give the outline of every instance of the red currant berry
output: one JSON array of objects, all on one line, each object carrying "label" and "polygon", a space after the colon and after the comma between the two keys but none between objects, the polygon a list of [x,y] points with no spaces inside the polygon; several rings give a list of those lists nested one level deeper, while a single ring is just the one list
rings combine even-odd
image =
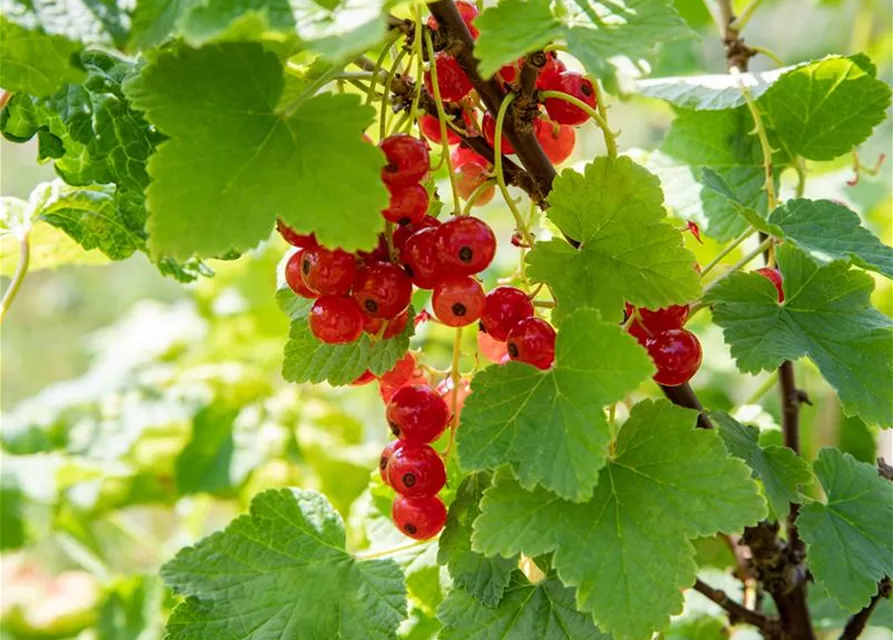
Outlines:
[{"label": "red currant berry", "polygon": [[301,272],[302,256],[305,249],[298,249],[289,259],[286,264],[285,273],[286,282],[296,295],[309,299],[317,298],[317,294],[305,285],[301,276]]},{"label": "red currant berry", "polygon": [[755,270],[755,272],[768,279],[775,287],[777,291],[777,299],[779,303],[783,303],[785,299],[785,296],[783,288],[783,278],[780,272],[776,269],[769,267],[764,267]]},{"label": "red currant berry", "polygon": [[417,223],[411,223],[399,226],[394,230],[392,238],[393,243],[398,252],[402,250],[409,238],[415,233],[426,228],[439,226],[442,223],[436,218],[426,215]]},{"label": "red currant berry", "polygon": [[351,383],[351,386],[363,386],[371,382],[375,379],[375,375],[371,371],[367,369]]},{"label": "red currant berry", "polygon": [[429,196],[424,187],[419,184],[415,184],[404,187],[389,187],[390,196],[388,208],[382,211],[383,217],[390,222],[404,224],[420,221],[427,213],[429,202]]},{"label": "red currant berry", "polygon": [[534,307],[528,296],[522,290],[509,286],[500,286],[490,291],[486,296],[485,306],[481,316],[481,324],[484,330],[497,341],[506,341],[509,331],[520,321],[534,315]]},{"label": "red currant berry", "polygon": [[350,289],[357,272],[355,256],[339,249],[333,251],[320,246],[305,249],[302,255],[301,270],[303,281],[309,289],[323,295],[331,295],[346,294]]},{"label": "red currant berry", "polygon": [[389,401],[386,411],[387,422],[395,436],[406,441],[421,444],[432,442],[442,434],[450,418],[449,408],[442,398],[428,385],[413,385],[411,386],[402,386]]},{"label": "red currant berry", "polygon": [[429,170],[429,155],[427,143],[404,133],[397,133],[382,140],[379,145],[389,163],[382,170],[382,179],[386,185],[397,187],[404,187],[419,183]]},{"label": "red currant berry", "polygon": [[[550,74],[543,79],[543,89],[563,92],[582,101],[591,107],[596,108],[595,91],[591,82],[580,74],[575,72],[566,72],[558,74]],[[571,126],[581,125],[589,119],[587,113],[578,107],[560,99],[554,98],[545,99],[544,105],[550,117],[558,123]]]},{"label": "red currant berry", "polygon": [[496,251],[496,238],[489,225],[478,218],[470,216],[455,216],[436,229],[437,248],[442,263],[457,274],[466,275],[476,274],[484,270],[492,261]]},{"label": "red currant berry", "polygon": [[373,317],[384,318],[394,318],[406,309],[410,303],[412,291],[412,284],[410,280],[400,267],[389,262],[376,262],[366,266],[359,271],[353,284],[352,295],[364,311]]},{"label": "red currant berry", "polygon": [[381,339],[389,339],[401,334],[404,330],[408,321],[409,316],[408,311],[404,311],[396,317],[392,319],[388,319],[378,318],[365,314],[363,331],[372,336],[380,336]]},{"label": "red currant berry", "polygon": [[490,168],[490,163],[481,155],[469,147],[459,146],[451,153],[451,160],[455,171],[468,163],[474,163],[486,168]]},{"label": "red currant berry", "polygon": [[416,287],[423,289],[433,289],[443,275],[443,267],[439,259],[436,241],[436,228],[426,228],[410,236],[400,253],[400,258],[406,273]]},{"label": "red currant berry", "polygon": [[642,308],[637,309],[627,302],[624,310],[626,317],[636,312],[638,317],[629,324],[628,332],[643,344],[648,337],[667,330],[682,328],[689,315],[689,305],[674,305],[664,308],[653,310]]},{"label": "red currant berry", "polygon": [[[442,145],[440,122],[437,117],[429,115],[424,115],[419,118],[419,127],[423,136],[432,142]],[[459,136],[451,127],[446,126],[447,136],[447,141],[449,145],[454,145],[459,143],[461,139]]]},{"label": "red currant berry", "polygon": [[395,392],[403,386],[410,383],[415,384],[418,379],[420,385],[425,383],[421,370],[417,369],[416,359],[411,352],[407,352],[394,366],[391,370],[381,375],[379,379],[380,388],[383,398],[387,389],[387,398],[383,399],[387,403]]},{"label": "red currant berry", "polygon": [[387,465],[387,472],[389,483],[397,493],[409,497],[417,498],[434,496],[444,487],[446,480],[446,473],[443,461],[438,453],[431,447],[426,444],[407,443],[397,451],[390,458]]},{"label": "red currant berry", "polygon": [[[488,112],[484,114],[482,121],[482,130],[485,138],[489,145],[495,149],[495,139],[496,119]],[[501,143],[501,152],[504,154],[513,154],[515,151],[513,147],[504,134],[503,133]]]},{"label": "red currant berry", "polygon": [[550,82],[549,76],[559,75],[566,71],[566,65],[558,57],[557,52],[553,51],[547,54],[547,62],[540,70],[536,84],[537,88],[544,89],[546,84]]},{"label": "red currant berry", "polygon": [[359,260],[365,263],[372,262],[389,261],[389,250],[387,240],[384,234],[379,234],[377,246],[371,251],[357,251],[356,255]]},{"label": "red currant berry", "polygon": [[[468,201],[477,189],[491,178],[489,171],[479,164],[475,163],[466,163],[459,168],[455,173],[457,190],[460,196],[463,200]],[[486,188],[476,196],[473,206],[478,207],[488,204],[493,198],[495,194],[495,186],[491,184],[491,186]]]},{"label": "red currant berry", "polygon": [[393,440],[387,444],[380,454],[379,463],[379,470],[380,476],[385,485],[391,486],[387,474],[387,464],[391,457],[401,448],[406,444],[400,440]]},{"label": "red currant berry", "polygon": [[[436,53],[435,62],[441,99],[448,102],[457,102],[472,92],[473,86],[457,60],[452,56],[443,52]],[[424,79],[425,85],[431,95],[435,95],[430,71],[426,71]]]},{"label": "red currant berry", "polygon": [[434,537],[442,530],[446,522],[447,512],[444,504],[437,496],[422,498],[410,498],[403,496],[398,496],[395,500],[392,507],[392,519],[399,530],[409,537],[419,540],[426,540]]},{"label": "red currant berry", "polygon": [[671,329],[653,335],[646,340],[644,345],[657,368],[657,373],[652,377],[657,383],[666,386],[678,386],[686,383],[695,375],[701,363],[702,357],[701,345],[695,335],[684,329]]},{"label": "red currant berry", "polygon": [[301,248],[307,248],[317,245],[316,237],[312,234],[306,235],[298,233],[286,225],[281,219],[277,219],[277,230],[286,242],[294,246]]},{"label": "red currant berry", "polygon": [[[457,0],[455,4],[460,16],[468,29],[473,39],[477,39],[478,35],[478,30],[473,26],[473,21],[479,13],[477,8],[474,4],[461,0]],[[438,23],[434,16],[430,16],[427,20],[427,26],[435,32],[438,28]]]},{"label": "red currant berry", "polygon": [[514,83],[518,77],[519,71],[525,62],[525,58],[523,57],[517,59],[514,63],[507,64],[500,69],[499,74],[503,81],[507,83]]},{"label": "red currant berry", "polygon": [[484,331],[479,331],[477,335],[478,351],[487,359],[496,364],[505,364],[509,359],[506,342],[495,339],[489,334]]},{"label": "red currant berry", "polygon": [[531,317],[520,321],[510,330],[507,339],[507,349],[511,359],[529,364],[543,370],[550,368],[554,362],[556,333],[553,327],[546,321],[535,317]]},{"label": "red currant berry", "polygon": [[560,164],[569,158],[575,146],[575,133],[572,127],[556,124],[544,118],[540,118],[535,121],[534,133],[545,154],[552,164]]},{"label": "red currant berry", "polygon": [[309,315],[309,326],[314,336],[321,341],[328,344],[345,344],[355,341],[362,335],[363,327],[363,313],[356,301],[349,297],[332,295],[324,295],[314,302]]},{"label": "red currant berry", "polygon": [[441,280],[434,288],[432,299],[432,305],[435,315],[443,324],[453,327],[465,326],[473,323],[478,320],[485,304],[485,294],[479,282],[470,276],[452,277]]}]

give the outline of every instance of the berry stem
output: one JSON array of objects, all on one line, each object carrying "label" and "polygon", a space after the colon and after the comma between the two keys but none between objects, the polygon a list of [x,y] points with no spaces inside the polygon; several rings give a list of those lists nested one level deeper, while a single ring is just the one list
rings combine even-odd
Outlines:
[{"label": "berry stem", "polygon": [[758,137],[762,151],[765,176],[764,188],[767,194],[767,205],[769,214],[778,206],[778,202],[774,186],[772,156],[773,151],[769,143],[768,138],[759,109],[756,105],[749,88],[740,80],[740,73],[733,68],[732,75],[739,75],[739,84],[741,93],[754,120],[755,132]]},{"label": "berry stem", "polygon": [[[381,101],[380,118],[380,139],[386,138],[388,116],[387,115],[387,107],[389,103],[387,92]],[[390,87],[400,63],[407,53],[405,50],[401,50],[396,57],[389,71],[385,81],[385,87]]]},{"label": "berry stem", "polygon": [[358,560],[366,560],[387,557],[409,550],[432,543],[436,539],[420,540],[394,547],[378,551],[373,551],[359,552],[354,554],[354,558]]},{"label": "berry stem", "polygon": [[502,135],[505,118],[509,106],[515,98],[515,94],[509,93],[505,98],[500,106],[496,120],[494,138],[494,168],[499,189],[514,218],[517,229],[521,234],[526,244],[532,246],[533,239],[521,214],[508,192],[502,169]]},{"label": "berry stem", "polygon": [[[752,0],[744,9],[738,17],[734,19],[729,27],[739,32],[742,31],[762,2],[762,0]],[[751,49],[757,50],[757,47],[751,47]]]},{"label": "berry stem", "polygon": [[779,67],[785,66],[784,61],[777,54],[770,50],[766,48],[757,46],[750,46],[749,48],[755,53],[761,54],[769,58]]},{"label": "berry stem", "polygon": [[721,262],[725,257],[756,232],[755,228],[749,225],[748,228],[723,249],[720,253],[703,268],[701,272],[702,279]]},{"label": "berry stem", "polygon": [[424,38],[430,64],[430,73],[432,86],[439,119],[443,161],[446,163],[451,186],[455,214],[460,214],[462,210],[450,153],[446,122],[447,118],[444,108],[437,77],[437,66],[434,62],[435,54],[430,31],[425,29]]},{"label": "berry stem", "polygon": [[[760,385],[740,406],[753,405],[760,401],[766,393],[774,387],[778,379],[778,370],[772,372]],[[737,407],[730,412],[734,415],[734,414],[739,407]]]},{"label": "berry stem", "polygon": [[450,430],[448,443],[442,455],[445,461],[454,447],[456,432],[459,422],[457,408],[458,410],[458,403],[459,385],[461,380],[460,363],[461,349],[462,327],[458,327],[455,333],[450,373],[450,377],[452,384],[450,407],[451,411],[451,418],[449,429]]},{"label": "berry stem", "polygon": [[801,157],[798,156],[794,161],[794,168],[796,172],[798,180],[796,186],[795,197],[800,198],[804,196],[807,178],[807,174],[805,160]]},{"label": "berry stem", "polygon": [[[372,74],[369,90],[366,97],[366,104],[371,105],[375,96],[375,88],[376,82],[381,73],[385,58],[388,54],[399,36],[399,32],[393,32],[390,37],[385,43],[380,54],[371,70]],[[387,89],[387,83],[384,88]]]},{"label": "berry stem", "polygon": [[[410,110],[410,117],[412,123],[418,124],[418,119],[420,114],[419,107],[423,86],[422,78],[424,77],[424,64],[423,47],[421,38],[415,37],[412,44],[417,63],[415,90]],[[415,24],[415,34],[421,33],[423,29],[423,25],[420,6],[413,4],[413,16]],[[419,130],[419,135],[421,138],[421,130]]]},{"label": "berry stem", "polygon": [[476,187],[469,196],[467,200],[461,215],[465,216],[470,215],[472,207],[473,207],[475,202],[487,189],[492,187],[494,183],[494,179],[488,179]]},{"label": "berry stem", "polygon": [[19,257],[16,268],[8,288],[4,294],[0,303],[0,322],[2,322],[15,299],[25,277],[28,271],[30,259],[30,227],[25,229],[20,238]]},{"label": "berry stem", "polygon": [[714,288],[720,282],[733,273],[745,266],[764,251],[774,246],[775,239],[771,237],[767,237],[758,247],[750,252],[736,263],[730,267],[728,271],[713,281],[704,289],[703,293],[705,294]]},{"label": "berry stem", "polygon": [[[541,91],[540,96],[544,99],[550,98],[563,100],[586,112],[588,116],[592,118],[601,129],[603,134],[608,155],[611,159],[615,159],[618,152],[615,135],[609,128],[605,118],[597,111],[584,102],[575,97],[563,92],[549,90],[551,91]],[[597,93],[597,104],[601,104],[598,100],[598,89],[594,89]],[[597,83],[593,83],[594,88]]]}]

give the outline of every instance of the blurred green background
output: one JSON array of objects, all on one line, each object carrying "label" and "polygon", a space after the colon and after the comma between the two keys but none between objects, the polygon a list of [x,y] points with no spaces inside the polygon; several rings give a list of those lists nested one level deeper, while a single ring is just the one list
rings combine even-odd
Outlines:
[{"label": "blurred green background", "polygon": [[[286,385],[278,373],[289,326],[274,302],[276,266],[286,247],[277,236],[235,262],[209,262],[217,275],[186,286],[161,276],[140,252],[124,262],[29,273],[0,334],[0,405],[2,412],[3,519],[16,510],[27,514],[24,531],[3,523],[4,536],[26,536],[27,549],[2,557],[2,637],[158,638],[170,600],[155,577],[159,564],[181,547],[228,522],[260,488],[293,485],[322,490],[344,516],[355,548],[389,535],[380,520],[360,525],[375,510],[368,486],[386,431],[376,387],[339,388]],[[879,0],[766,0],[747,29],[747,43],[772,48],[788,65],[832,53],[866,52],[879,67],[879,78],[891,82],[891,5]],[[705,362],[693,384],[704,403],[762,427],[764,440],[779,440],[777,399],[771,391],[756,405],[747,402],[766,378],[741,376],[735,369],[719,332],[702,313],[693,327],[704,344]],[[864,461],[891,454],[891,443],[857,419],[844,418],[835,396],[808,362],[797,364],[798,381],[813,399],[803,412],[804,454],[810,459],[821,446],[836,444]],[[863,216],[867,225],[888,244],[893,243],[893,163],[886,161],[877,177],[865,176],[852,188],[849,158],[830,163],[811,163],[806,197],[842,199]],[[677,0],[681,13],[704,34],[700,40],[665,46],[653,76],[723,71],[723,54],[715,29],[701,2]],[[623,149],[648,150],[657,147],[674,115],[660,102],[633,97],[611,101],[610,119]],[[54,178],[51,165],[37,165],[35,144],[19,145],[0,140],[0,194],[26,198],[36,183]],[[402,630],[405,637],[429,638],[440,590],[413,593],[413,618]],[[433,366],[447,366],[451,335],[427,326],[414,342]],[[867,165],[891,149],[893,127],[889,118],[859,152]],[[583,163],[604,152],[600,136],[592,126],[582,129],[573,161]],[[497,200],[481,212],[505,241],[511,233],[510,219]],[[893,316],[893,287],[879,277],[874,302]],[[504,276],[512,272],[518,258],[506,241],[497,263]],[[723,550],[704,542],[703,557],[721,569],[728,560]],[[703,263],[716,253],[716,243],[697,244],[689,236],[687,243]],[[725,637],[710,625],[705,631],[683,628],[676,637]],[[828,609],[825,627],[833,630],[842,613]],[[752,70],[773,68],[768,58],[756,57]],[[469,352],[474,351],[473,332],[467,332]]]}]

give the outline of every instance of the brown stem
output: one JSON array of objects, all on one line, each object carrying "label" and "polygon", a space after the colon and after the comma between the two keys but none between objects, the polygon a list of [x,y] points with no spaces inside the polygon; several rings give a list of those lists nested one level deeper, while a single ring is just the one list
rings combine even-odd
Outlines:
[{"label": "brown stem", "polygon": [[739,622],[744,622],[756,627],[762,631],[765,638],[780,638],[780,628],[777,619],[770,617],[747,608],[730,598],[724,591],[710,587],[698,578],[693,587],[697,591],[727,611],[730,624],[734,625]]},{"label": "brown stem", "polygon": [[713,425],[704,413],[703,407],[690,385],[687,383],[683,385],[671,387],[660,385],[664,395],[676,405],[699,411],[698,420],[698,427],[705,429],[713,429]]},{"label": "brown stem", "polygon": [[726,60],[728,69],[736,68],[742,72],[747,71],[749,59],[755,55],[754,51],[746,46],[738,31],[731,27],[736,18],[731,0],[718,0],[720,14],[719,19],[725,51]]},{"label": "brown stem", "polygon": [[891,582],[889,578],[885,578],[878,583],[878,592],[871,598],[870,603],[849,619],[842,633],[838,640],[855,640],[864,630],[867,625],[869,619],[881,598],[889,598],[891,593]]}]

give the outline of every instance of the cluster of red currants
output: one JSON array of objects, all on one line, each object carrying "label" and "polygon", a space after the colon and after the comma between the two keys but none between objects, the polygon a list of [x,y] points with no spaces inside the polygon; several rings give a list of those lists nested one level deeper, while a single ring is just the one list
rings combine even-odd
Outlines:
[{"label": "cluster of red currants", "polygon": [[655,310],[634,307],[627,302],[625,310],[628,332],[646,348],[657,370],[653,378],[659,384],[666,386],[678,386],[686,383],[693,377],[699,368],[702,360],[702,351],[700,343],[694,334],[683,328],[689,314],[689,305],[676,305]]},{"label": "cluster of red currants", "polygon": [[[549,98],[543,101],[545,110],[534,122],[534,133],[545,154],[553,164],[561,164],[571,155],[576,141],[574,128],[586,122],[589,118],[585,111],[561,99]],[[490,146],[494,146],[496,126],[496,119],[487,111],[478,122],[471,97],[473,86],[456,59],[447,53],[441,52],[435,55],[434,63],[441,98],[462,108],[466,135],[472,137],[482,134]],[[596,104],[596,94],[592,83],[579,73],[568,71],[555,51],[546,54],[546,63],[539,69],[536,84],[537,89],[565,92],[594,108]],[[459,146],[451,155],[459,193],[465,200],[489,179],[492,168],[486,159],[467,147]],[[504,88],[514,87],[520,81],[520,71],[526,60],[521,57],[516,63],[504,66],[495,76]],[[439,119],[430,115],[420,117],[419,124],[423,135],[432,142],[443,144]],[[477,38],[478,32],[473,23],[479,10],[471,3],[460,0],[455,3],[473,39]],[[474,206],[482,206],[492,199],[495,190],[492,186],[483,189],[474,202]],[[448,145],[458,145],[462,139],[451,128],[446,130]],[[516,150],[504,136],[501,141],[501,152],[512,155]],[[426,88],[433,94],[432,74],[428,71],[425,76]],[[438,29],[437,21],[431,16],[426,24],[432,29]]]}]

